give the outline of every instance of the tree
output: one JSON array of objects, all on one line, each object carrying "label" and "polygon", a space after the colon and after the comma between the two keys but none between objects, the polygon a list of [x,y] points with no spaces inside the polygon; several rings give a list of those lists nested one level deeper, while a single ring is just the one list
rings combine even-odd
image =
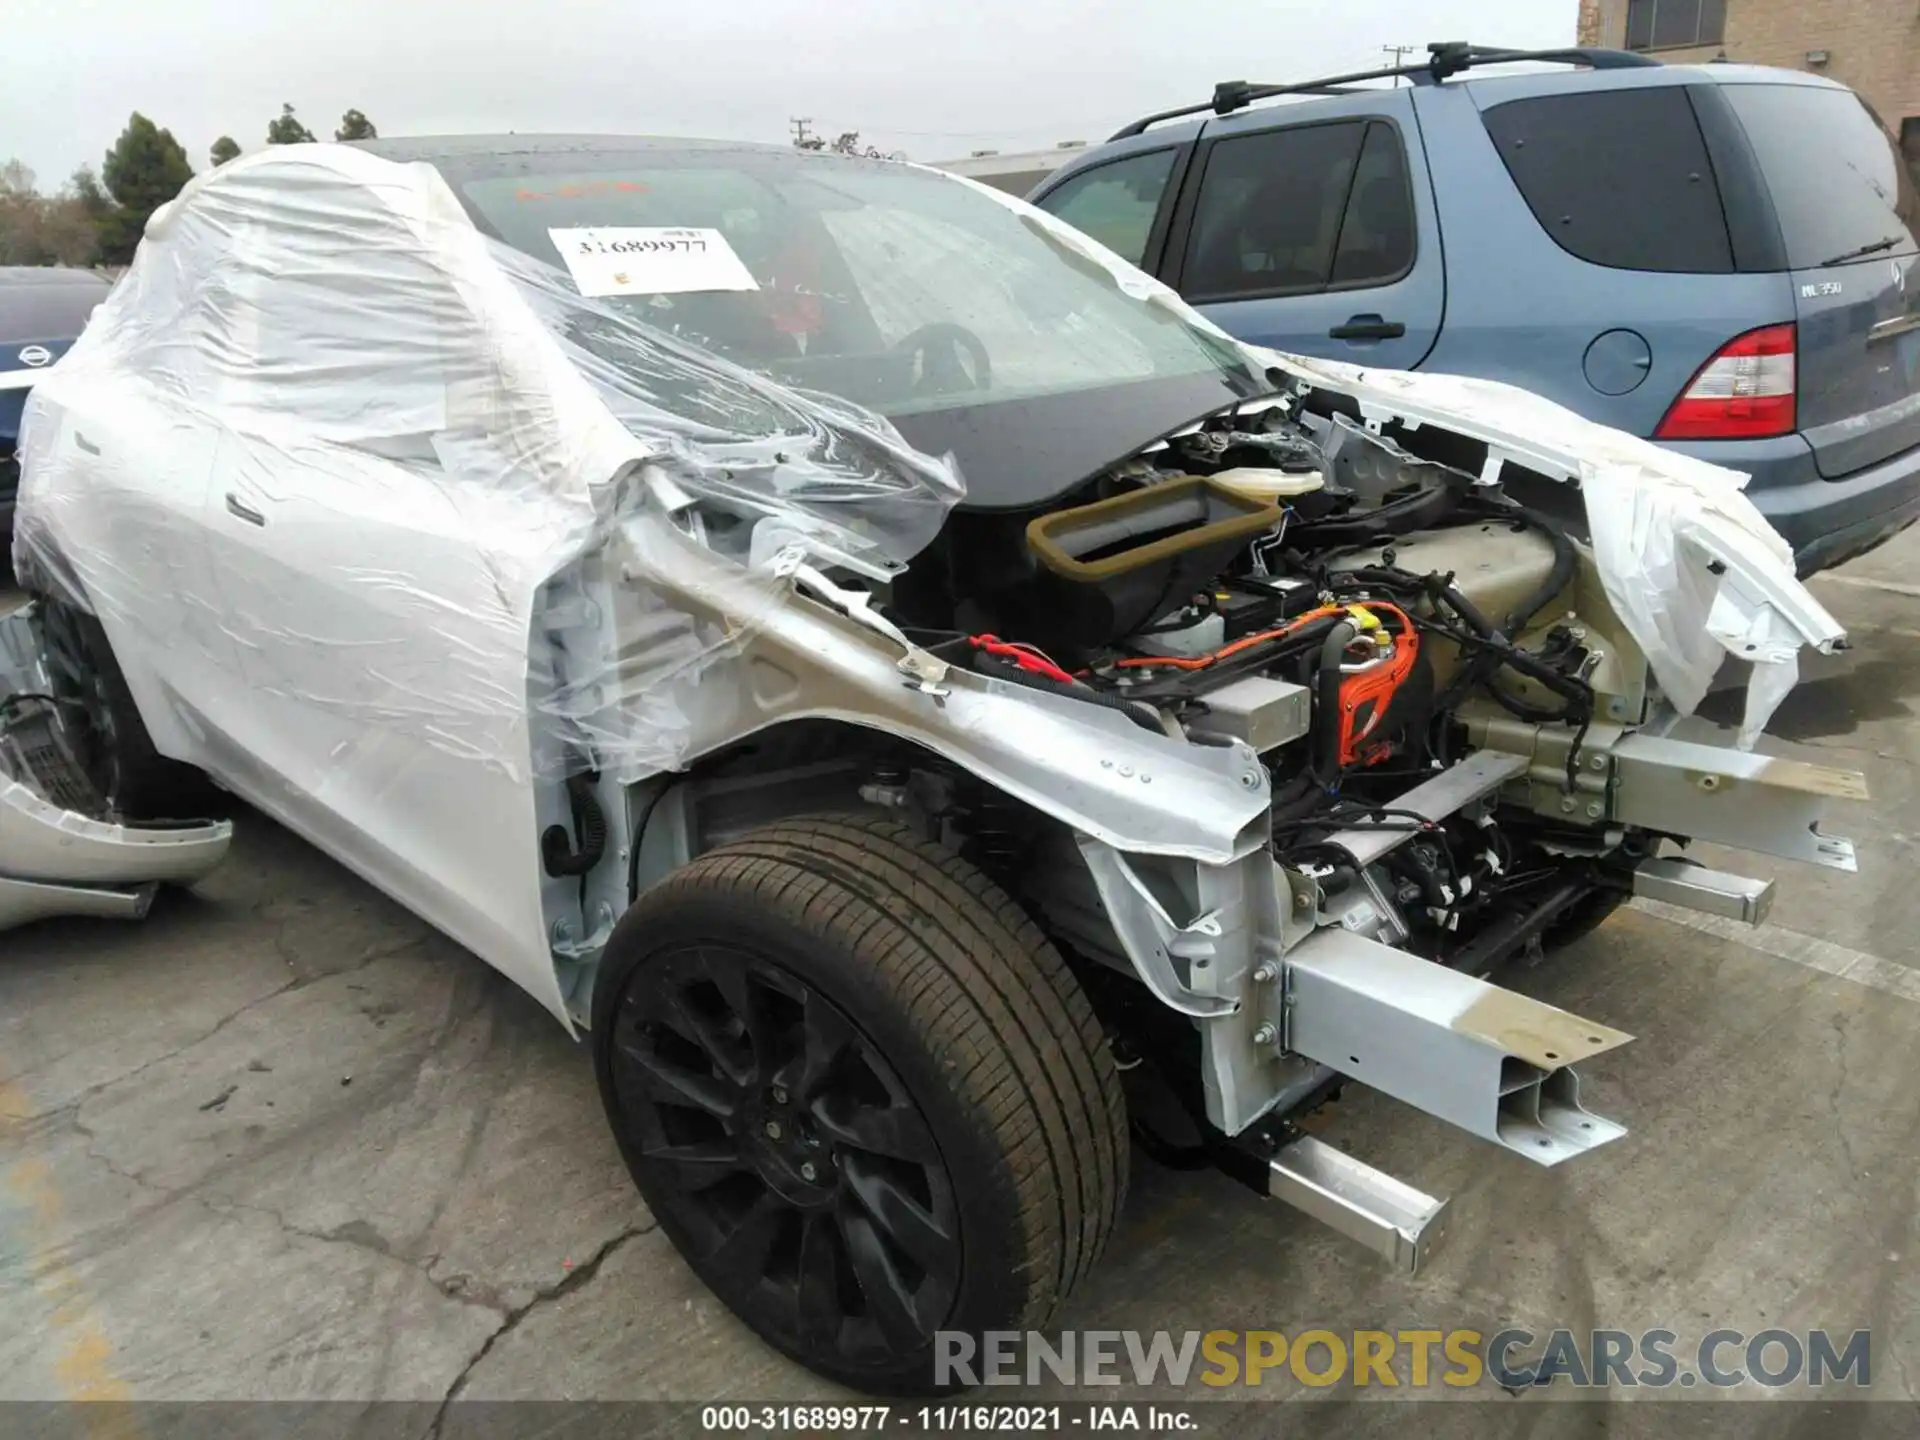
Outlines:
[{"label": "tree", "polygon": [[98,223],[110,213],[114,204],[103,191],[92,167],[82,164],[73,174],[69,182],[68,190],[75,201],[94,223]]},{"label": "tree", "polygon": [[878,147],[871,145],[863,145],[858,131],[847,131],[839,134],[827,147],[836,154],[863,156],[873,158],[884,158],[883,153]]},{"label": "tree", "polygon": [[213,167],[217,167],[238,157],[241,152],[240,145],[229,136],[221,135],[210,147],[210,160]]},{"label": "tree", "polygon": [[342,142],[374,139],[378,137],[377,129],[362,111],[350,107],[343,115],[341,125],[335,130],[335,139]]},{"label": "tree", "polygon": [[40,201],[40,244],[45,256],[43,263],[82,267],[90,266],[98,260],[100,243],[99,225],[86,207],[86,203],[69,190],[57,196]]},{"label": "tree", "polygon": [[34,173],[18,160],[11,160],[0,166],[0,264],[37,266],[53,264],[83,266],[94,262],[99,236],[85,202],[72,185],[59,196],[42,196],[36,191]]},{"label": "tree", "polygon": [[271,121],[267,129],[267,140],[269,144],[312,143],[316,137],[296,117],[293,105],[284,102],[281,115]]},{"label": "tree", "polygon": [[184,150],[170,133],[136,111],[102,165],[102,180],[116,207],[100,221],[100,257],[112,265],[130,262],[151,213],[179,193],[193,173]]}]

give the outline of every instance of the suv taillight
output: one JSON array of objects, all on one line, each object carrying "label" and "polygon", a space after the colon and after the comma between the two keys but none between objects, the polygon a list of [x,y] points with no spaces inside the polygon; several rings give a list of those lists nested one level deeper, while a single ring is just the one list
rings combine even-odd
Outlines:
[{"label": "suv taillight", "polygon": [[1788,434],[1796,428],[1796,326],[1790,323],[1753,330],[1733,339],[1701,368],[1657,428],[1654,438],[1665,440],[1762,438]]}]

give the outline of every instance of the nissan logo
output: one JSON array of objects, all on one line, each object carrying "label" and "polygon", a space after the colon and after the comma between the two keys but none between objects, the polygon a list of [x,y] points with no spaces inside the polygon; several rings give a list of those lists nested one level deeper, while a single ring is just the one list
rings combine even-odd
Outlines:
[{"label": "nissan logo", "polygon": [[53,358],[52,352],[43,346],[35,344],[23,347],[18,353],[18,361],[27,367],[38,368],[47,365]]}]

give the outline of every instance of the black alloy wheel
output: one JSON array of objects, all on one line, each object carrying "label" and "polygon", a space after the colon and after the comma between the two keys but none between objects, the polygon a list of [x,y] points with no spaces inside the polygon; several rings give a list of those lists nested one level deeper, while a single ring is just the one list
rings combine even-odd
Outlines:
[{"label": "black alloy wheel", "polygon": [[634,978],[614,1021],[612,1080],[618,1104],[637,1132],[639,1156],[669,1182],[656,1204],[691,1238],[721,1294],[750,1297],[759,1318],[795,1347],[860,1367],[920,1349],[945,1321],[957,1292],[961,1258],[956,1196],[928,1123],[891,1066],[830,999],[767,958],[722,945],[698,945],[660,955]]},{"label": "black alloy wheel", "polygon": [[784,820],[705,853],[649,887],[614,928],[595,976],[591,1036],[601,1100],[627,1165],[663,1232],[715,1295],[772,1345],[824,1377],[873,1394],[927,1395],[960,1389],[966,1377],[942,1370],[940,1332],[1044,1329],[1108,1243],[1127,1189],[1127,1118],[1118,1073],[1088,998],[1059,953],[1007,893],[960,855],[883,815],[851,813]]}]

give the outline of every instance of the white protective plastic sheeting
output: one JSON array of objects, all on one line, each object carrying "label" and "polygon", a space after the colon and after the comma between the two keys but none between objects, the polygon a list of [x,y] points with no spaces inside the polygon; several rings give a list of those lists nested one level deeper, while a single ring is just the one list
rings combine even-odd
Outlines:
[{"label": "white protective plastic sheeting", "polygon": [[[1281,370],[1311,384],[1348,393],[1380,414],[1460,430],[1546,474],[1579,483],[1587,511],[1594,564],[1608,599],[1645,655],[1665,696],[1684,715],[1698,708],[1728,655],[1753,663],[1738,743],[1749,749],[1798,678],[1798,652],[1804,644],[1829,653],[1846,638],[1843,628],[1797,579],[1791,549],[1743,492],[1747,477],[1582,418],[1566,408],[1517,387],[1468,377],[1374,369],[1240,345],[1256,368]],[[1177,311],[1230,340],[1171,290],[1085,235],[1025,201],[966,179],[976,190],[1020,212],[1108,271],[1125,294]]]},{"label": "white protective plastic sheeting", "polygon": [[[897,570],[933,536],[964,489],[953,465],[912,451],[883,418],[829,397],[799,394],[577,294],[566,276],[480,234],[432,166],[396,164],[347,146],[278,146],[198,177],[151,221],[132,268],[28,407],[15,557],[23,576],[101,617],[117,646],[198,646],[212,670],[231,669],[256,702],[279,702],[519,775],[587,753],[600,768],[629,777],[680,764],[700,738],[681,728],[636,723],[594,674],[566,670],[539,635],[551,582],[591,556],[639,553],[692,521],[668,518],[703,500],[705,548],[742,564],[768,547],[760,521],[875,575]],[[739,646],[739,630],[679,614],[635,573],[624,606],[619,692],[649,711],[672,705],[664,693]],[[217,522],[223,493],[270,514],[260,545],[298,526],[300,552],[260,556],[249,594],[273,587],[277,619],[227,603],[187,528]],[[75,412],[103,424],[118,395],[164,420],[103,456],[99,438],[72,435]],[[300,657],[344,645],[362,656],[353,684]],[[530,745],[529,718],[544,717],[559,744]],[[154,471],[204,465],[169,492]],[[127,544],[135,520],[160,542]]]}]

